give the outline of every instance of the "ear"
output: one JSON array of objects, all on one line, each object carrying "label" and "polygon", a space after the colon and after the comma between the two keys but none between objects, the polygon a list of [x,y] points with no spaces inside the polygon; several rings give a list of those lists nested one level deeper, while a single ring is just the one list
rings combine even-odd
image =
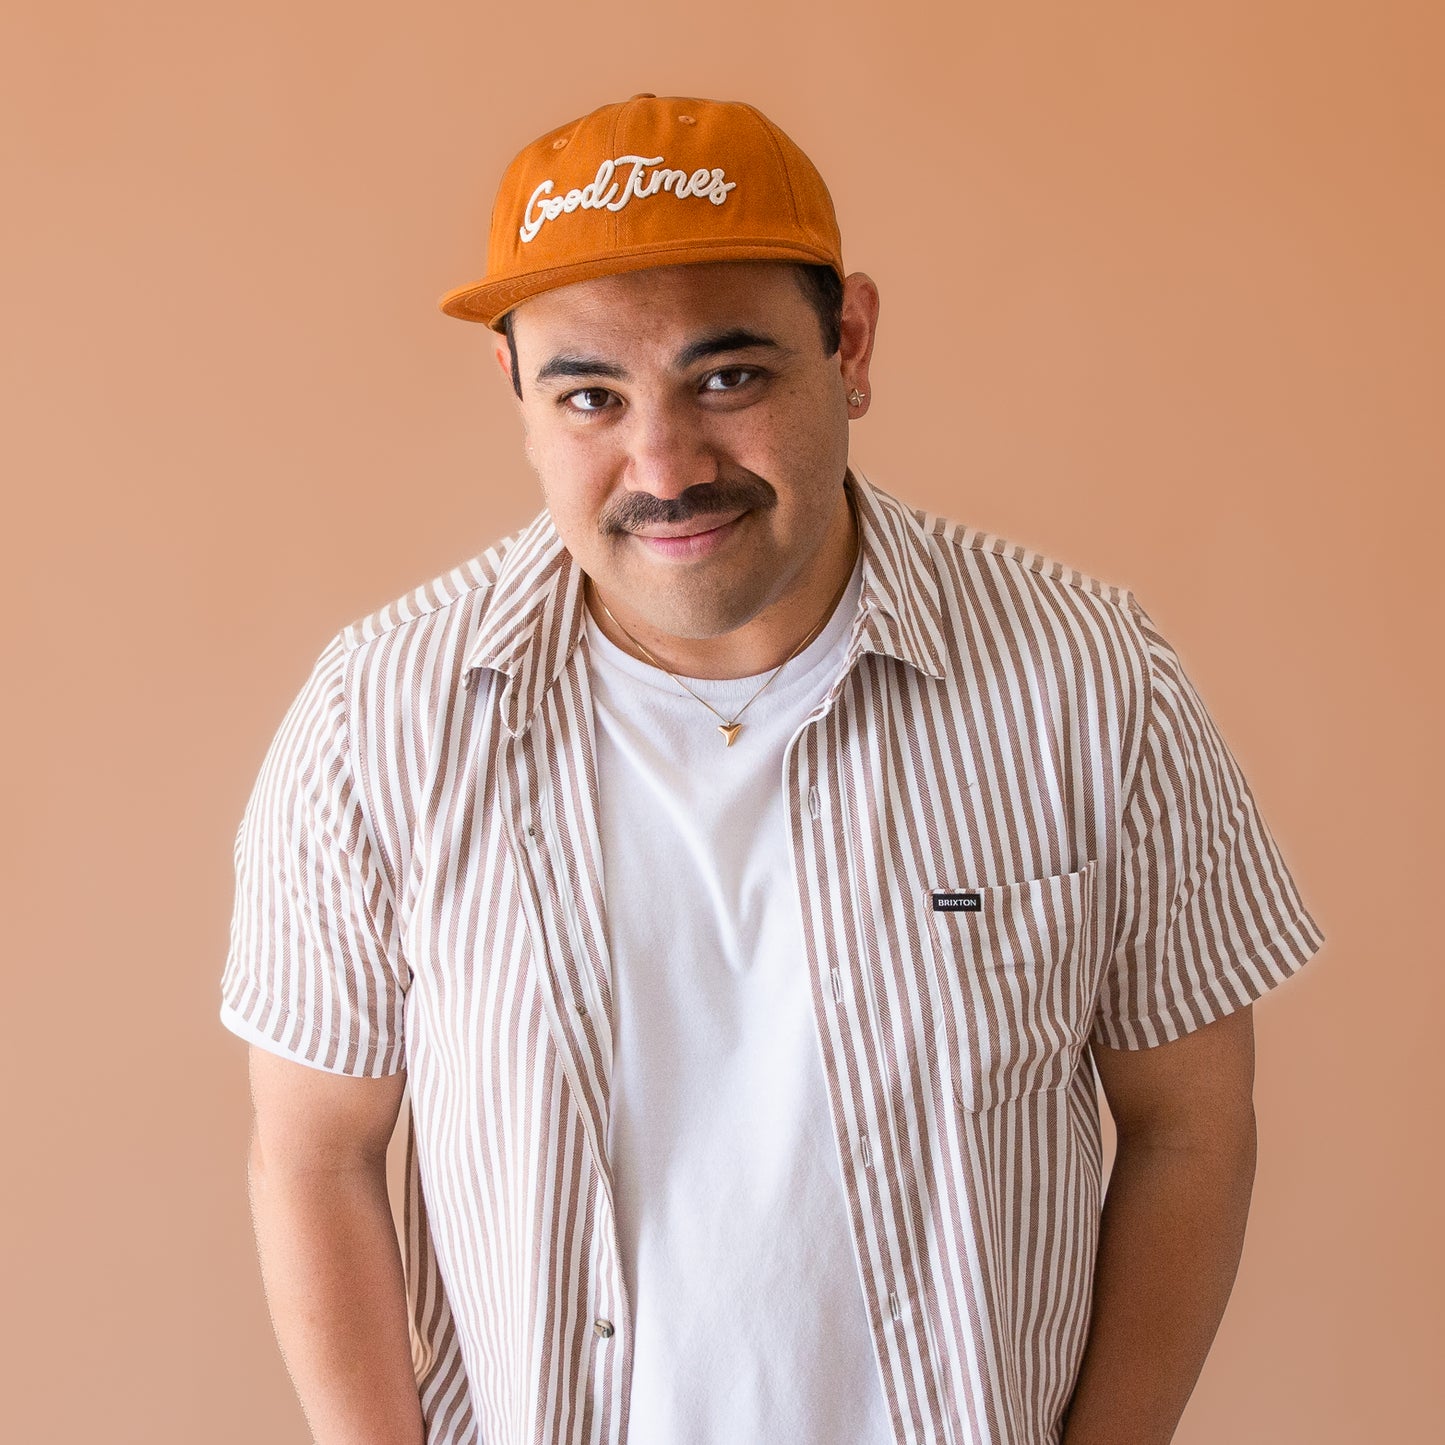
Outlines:
[{"label": "ear", "polygon": [[856,388],[863,396],[857,406],[849,405],[850,419],[860,419],[868,409],[871,399],[869,372],[880,306],[878,287],[864,272],[854,272],[845,278],[841,316],[839,361],[844,392],[849,392]]},{"label": "ear", "polygon": [[495,333],[494,356],[507,384],[508,390],[512,391],[512,381],[509,345],[506,336],[501,333]]}]

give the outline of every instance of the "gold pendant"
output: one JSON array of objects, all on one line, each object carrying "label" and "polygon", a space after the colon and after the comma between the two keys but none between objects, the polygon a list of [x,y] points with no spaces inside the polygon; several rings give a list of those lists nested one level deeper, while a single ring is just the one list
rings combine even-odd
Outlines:
[{"label": "gold pendant", "polygon": [[737,735],[741,729],[741,724],[736,722],[731,724],[719,724],[719,731],[725,735],[727,746],[731,747]]}]

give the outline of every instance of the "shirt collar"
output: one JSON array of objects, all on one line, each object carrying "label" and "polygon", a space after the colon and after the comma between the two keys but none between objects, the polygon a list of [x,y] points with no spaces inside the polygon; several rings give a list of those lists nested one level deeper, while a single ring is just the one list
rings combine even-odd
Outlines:
[{"label": "shirt collar", "polygon": [[[492,669],[507,678],[500,696],[501,720],[510,734],[520,734],[569,659],[585,627],[584,575],[558,534],[545,508],[519,535],[502,558],[479,629],[465,655],[462,683],[471,686],[475,669]],[[845,482],[856,499],[862,538],[862,570],[859,614],[849,643],[848,668],[861,652],[870,651],[897,658],[936,680],[945,677],[941,597],[928,529],[918,514],[850,468]]]}]

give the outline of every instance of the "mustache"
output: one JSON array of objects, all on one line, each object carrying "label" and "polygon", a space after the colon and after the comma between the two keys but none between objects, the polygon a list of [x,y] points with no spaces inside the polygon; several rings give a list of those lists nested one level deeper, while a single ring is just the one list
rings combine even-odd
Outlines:
[{"label": "mustache", "polygon": [[776,505],[776,493],[770,485],[754,474],[751,478],[699,484],[689,488],[675,498],[663,498],[644,491],[631,492],[601,517],[599,527],[604,534],[635,531],[650,525],[673,525],[688,522],[695,518],[736,511],[765,509]]}]

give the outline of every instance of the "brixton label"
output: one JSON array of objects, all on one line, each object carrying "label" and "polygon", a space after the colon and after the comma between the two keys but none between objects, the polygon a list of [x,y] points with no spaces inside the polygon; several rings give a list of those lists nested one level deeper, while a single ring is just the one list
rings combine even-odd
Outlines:
[{"label": "brixton label", "polygon": [[981,894],[976,890],[948,891],[934,889],[931,893],[933,912],[981,911]]}]

